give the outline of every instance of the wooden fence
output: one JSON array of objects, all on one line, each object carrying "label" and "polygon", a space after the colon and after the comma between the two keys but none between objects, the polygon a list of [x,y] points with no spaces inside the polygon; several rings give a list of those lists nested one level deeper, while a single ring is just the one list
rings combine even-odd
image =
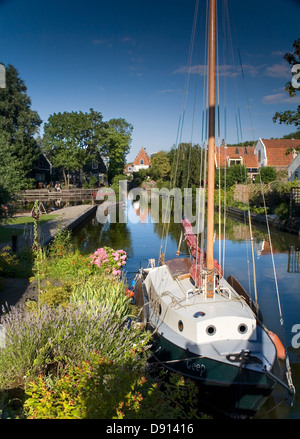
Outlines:
[{"label": "wooden fence", "polygon": [[290,216],[299,216],[300,214],[300,186],[296,186],[298,187],[291,188],[290,195]]},{"label": "wooden fence", "polygon": [[26,202],[33,202],[37,200],[40,202],[45,202],[55,200],[60,200],[65,202],[78,201],[94,201],[96,194],[98,189],[83,189],[63,189],[60,191],[53,191],[55,190],[50,191],[46,189],[26,190],[22,192],[22,200]]}]

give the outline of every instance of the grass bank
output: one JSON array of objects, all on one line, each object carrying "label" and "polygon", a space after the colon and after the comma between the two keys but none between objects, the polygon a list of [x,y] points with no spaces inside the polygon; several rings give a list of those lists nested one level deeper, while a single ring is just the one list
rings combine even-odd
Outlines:
[{"label": "grass bank", "polygon": [[[6,221],[6,223],[0,226],[0,244],[7,243],[12,241],[12,235],[20,236],[24,233],[24,229],[20,227],[12,227],[15,226],[19,226],[34,225],[34,219],[30,216],[20,216]],[[50,215],[46,214],[41,216],[39,220],[39,224],[41,225],[49,221],[58,217],[58,215]]]}]

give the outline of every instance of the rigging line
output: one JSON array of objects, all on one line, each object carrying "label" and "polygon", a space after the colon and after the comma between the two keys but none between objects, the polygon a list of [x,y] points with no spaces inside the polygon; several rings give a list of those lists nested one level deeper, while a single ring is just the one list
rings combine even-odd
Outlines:
[{"label": "rigging line", "polygon": [[[189,155],[188,166],[187,187],[188,187],[189,180],[190,176],[190,170],[191,154],[193,142],[194,128],[196,110],[197,94],[198,84],[198,80],[200,72],[200,63],[201,47],[200,40],[199,38],[198,49],[197,59],[196,66],[197,66],[196,73],[195,87],[194,94],[194,102],[192,119],[191,136],[191,141]],[[202,9],[199,27],[201,31],[202,25],[203,19],[203,9]],[[201,32],[199,36],[201,37]],[[200,165],[201,167],[201,163],[200,161]]]},{"label": "rigging line", "polygon": [[[207,150],[208,128],[208,29],[209,19],[208,21],[209,13],[209,0],[207,0],[206,3],[205,31],[204,59],[203,84],[202,114],[201,151],[201,160],[200,173],[199,180],[204,192],[206,191],[206,184],[207,162]],[[200,235],[200,246],[199,243],[199,235],[197,235],[197,243],[202,251],[204,248],[204,230]],[[205,205],[204,209],[203,216],[205,213]]]},{"label": "rigging line", "polygon": [[246,99],[249,116],[250,124],[252,133],[252,137],[254,141],[255,140],[254,125],[253,127],[252,117],[249,101],[247,89],[246,82],[244,74],[243,66],[240,51],[238,47],[238,53],[240,64],[241,71],[242,75],[245,92]]},{"label": "rigging line", "polygon": [[221,248],[222,244],[221,235],[221,178],[220,155],[220,100],[220,77],[219,54],[219,49],[218,18],[218,14],[216,11],[216,51],[217,85],[217,125],[218,129],[217,129],[219,162],[218,179],[218,183],[219,189],[218,187],[219,205],[219,259],[218,259],[221,264]]},{"label": "rigging line", "polygon": [[261,191],[262,195],[265,214],[267,228],[269,241],[270,245],[270,249],[272,262],[274,277],[276,292],[279,311],[280,317],[280,322],[282,326],[284,322],[283,317],[281,305],[279,291],[277,279],[277,275],[276,270],[274,258],[273,249],[269,224],[266,206],[264,193],[262,181],[260,177]]},{"label": "rigging line", "polygon": [[237,85],[236,76],[237,78],[236,64],[234,58],[233,47],[233,43],[230,23],[229,12],[228,3],[226,0],[224,3],[225,7],[225,11],[227,24],[227,32],[229,44],[229,53],[231,60],[233,71],[231,75],[233,80],[232,82],[233,86],[233,98],[236,117],[236,127],[237,131],[238,141],[239,143],[239,126],[237,113],[239,108],[239,102]]},{"label": "rigging line", "polygon": [[[177,173],[178,169],[179,153],[178,149],[180,149],[180,142],[182,138],[182,133],[184,124],[185,112],[187,98],[190,79],[191,71],[191,66],[193,49],[197,22],[197,18],[199,6],[199,0],[196,1],[193,23],[191,38],[189,51],[185,79],[182,107],[182,114],[179,121],[177,137],[176,144],[175,144],[178,153],[176,154],[177,158],[176,163],[175,174],[173,180],[173,184],[177,183],[176,182]],[[178,135],[180,130],[180,136]]]},{"label": "rigging line", "polygon": [[[178,156],[180,155],[175,153],[172,165],[173,169],[172,170],[173,178],[172,176],[173,182],[173,186],[175,185],[176,179],[176,175],[178,164]],[[177,148],[178,147],[179,137],[180,128],[182,115],[180,115],[179,118],[177,132],[176,140],[175,144],[175,148]],[[162,235],[161,240],[159,255],[159,259],[162,252],[164,238],[165,236],[165,224],[163,221],[163,231]],[[169,183],[169,187],[171,190],[172,185],[172,181],[170,181]],[[177,164],[176,161],[176,156],[177,158]],[[174,165],[175,167],[175,172],[174,169]],[[176,162],[176,167],[175,165]]]},{"label": "rigging line", "polygon": [[[188,93],[190,79],[192,58],[196,30],[197,24],[197,20],[199,5],[199,0],[197,0],[195,7],[191,38],[188,58],[188,62],[186,74],[185,78],[185,82],[183,98],[183,111],[182,115],[180,135],[180,139],[182,139],[183,126],[184,126],[185,111]],[[166,251],[167,243],[170,224],[170,220],[165,228],[164,228],[161,242],[160,255],[161,253],[163,239],[163,236],[165,236],[165,253]],[[180,148],[180,142],[177,147],[177,158],[175,172],[175,178],[177,178],[178,164],[179,160]],[[168,197],[168,204],[170,201],[170,197]],[[175,183],[173,180],[173,185]]]},{"label": "rigging line", "polygon": [[[224,0],[224,18],[223,22],[224,26],[224,33],[226,28],[227,30],[229,45],[230,57],[232,62],[233,72],[233,79],[234,99],[235,115],[236,129],[238,144],[241,143],[243,147],[243,139],[241,117],[237,84],[236,75],[237,77],[236,65],[234,60],[233,47],[231,28],[229,14],[228,2]],[[249,291],[251,295],[250,271],[249,250],[249,243],[250,242],[246,241],[246,247],[248,270]],[[242,164],[245,164],[245,153],[244,149],[241,155]],[[241,166],[240,171],[240,178],[242,182],[244,178],[243,172],[243,168]],[[224,205],[226,200],[226,192],[224,195]],[[244,214],[244,223],[246,226],[246,218]],[[224,218],[226,218],[225,215],[225,207],[224,210]],[[248,212],[249,210],[249,200],[248,202]],[[225,262],[225,252],[223,256]],[[226,181],[226,174],[225,175],[225,183]],[[224,172],[226,173],[226,168]],[[226,38],[223,39],[226,41]],[[225,226],[224,231],[225,233]],[[224,54],[225,57],[225,51]]]},{"label": "rigging line", "polygon": [[[245,95],[248,109],[251,128],[252,129],[253,137],[254,139],[254,133],[251,115],[249,102],[246,84],[244,72],[239,47],[238,49],[238,53],[242,78],[242,83],[243,81]],[[242,146],[243,144],[242,128],[241,119],[240,108],[238,104],[237,112],[238,110],[236,122],[237,126],[237,132],[239,128]],[[248,255],[248,243],[246,240],[246,246],[248,266],[248,271],[249,291],[251,297],[251,293],[250,270],[250,261]],[[255,281],[255,262],[253,252],[252,252],[253,273],[254,279],[254,290],[256,290]],[[242,155],[243,161],[244,166],[245,164],[245,158],[244,151]],[[248,211],[250,216],[250,212],[249,199],[247,203],[248,205]],[[228,18],[229,16],[229,9],[227,8]],[[246,225],[246,219],[244,215],[244,222]],[[252,240],[251,242],[252,246],[253,244]],[[253,239],[252,237],[249,239]],[[229,24],[229,17],[228,22]],[[231,32],[230,35],[231,38]],[[242,167],[241,170],[242,173]]]}]

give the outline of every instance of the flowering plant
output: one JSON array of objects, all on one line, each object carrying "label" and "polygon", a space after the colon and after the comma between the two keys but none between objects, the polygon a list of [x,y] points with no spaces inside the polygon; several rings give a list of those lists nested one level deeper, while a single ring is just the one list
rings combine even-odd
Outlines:
[{"label": "flowering plant", "polygon": [[107,273],[111,273],[115,276],[121,276],[121,271],[123,267],[126,263],[127,255],[124,250],[115,250],[108,247],[98,248],[94,253],[90,255],[91,260],[91,264],[95,265],[100,268],[100,267],[104,269]]}]

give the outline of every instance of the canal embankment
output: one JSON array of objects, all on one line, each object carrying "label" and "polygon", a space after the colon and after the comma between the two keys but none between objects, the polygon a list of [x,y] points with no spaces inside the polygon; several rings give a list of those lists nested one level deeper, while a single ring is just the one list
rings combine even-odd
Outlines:
[{"label": "canal embankment", "polygon": [[[95,214],[97,207],[96,205],[89,205],[85,204],[81,205],[70,206],[61,208],[49,213],[54,218],[38,226],[39,241],[41,246],[47,246],[52,241],[59,230],[67,229],[72,231],[90,217]],[[23,233],[17,237],[17,243],[16,245],[18,252],[27,247],[31,247],[33,243],[33,224],[26,224],[7,226],[6,227],[18,228],[24,231]],[[1,247],[12,246],[12,241],[1,244]],[[24,216],[30,216],[31,212],[21,214]],[[42,218],[41,214],[40,218]]]},{"label": "canal embankment", "polygon": [[[294,234],[300,236],[300,218],[292,218],[281,220],[275,215],[268,215],[268,222],[269,226],[283,232]],[[226,212],[228,217],[244,222],[248,222],[249,220],[248,215],[248,211],[241,210],[237,208],[231,207],[226,207]],[[251,212],[251,220],[252,224],[267,226],[267,220],[265,215],[259,215]]]},{"label": "canal embankment", "polygon": [[[84,205],[68,206],[51,212],[54,218],[44,223],[39,224],[38,230],[40,246],[48,246],[54,238],[57,232],[64,229],[73,230],[82,224],[96,213],[97,205]],[[32,282],[28,278],[10,277],[4,277],[0,283],[0,316],[3,305],[6,309],[14,306],[23,304],[29,300],[37,300],[38,293],[36,281]],[[10,226],[14,228],[18,227],[23,230],[23,234],[17,237],[17,250],[20,252],[27,248],[31,248],[33,243],[33,224],[22,224]],[[0,243],[0,247],[11,246],[13,242]],[[30,216],[32,212],[28,212],[17,215],[20,216]]]}]

